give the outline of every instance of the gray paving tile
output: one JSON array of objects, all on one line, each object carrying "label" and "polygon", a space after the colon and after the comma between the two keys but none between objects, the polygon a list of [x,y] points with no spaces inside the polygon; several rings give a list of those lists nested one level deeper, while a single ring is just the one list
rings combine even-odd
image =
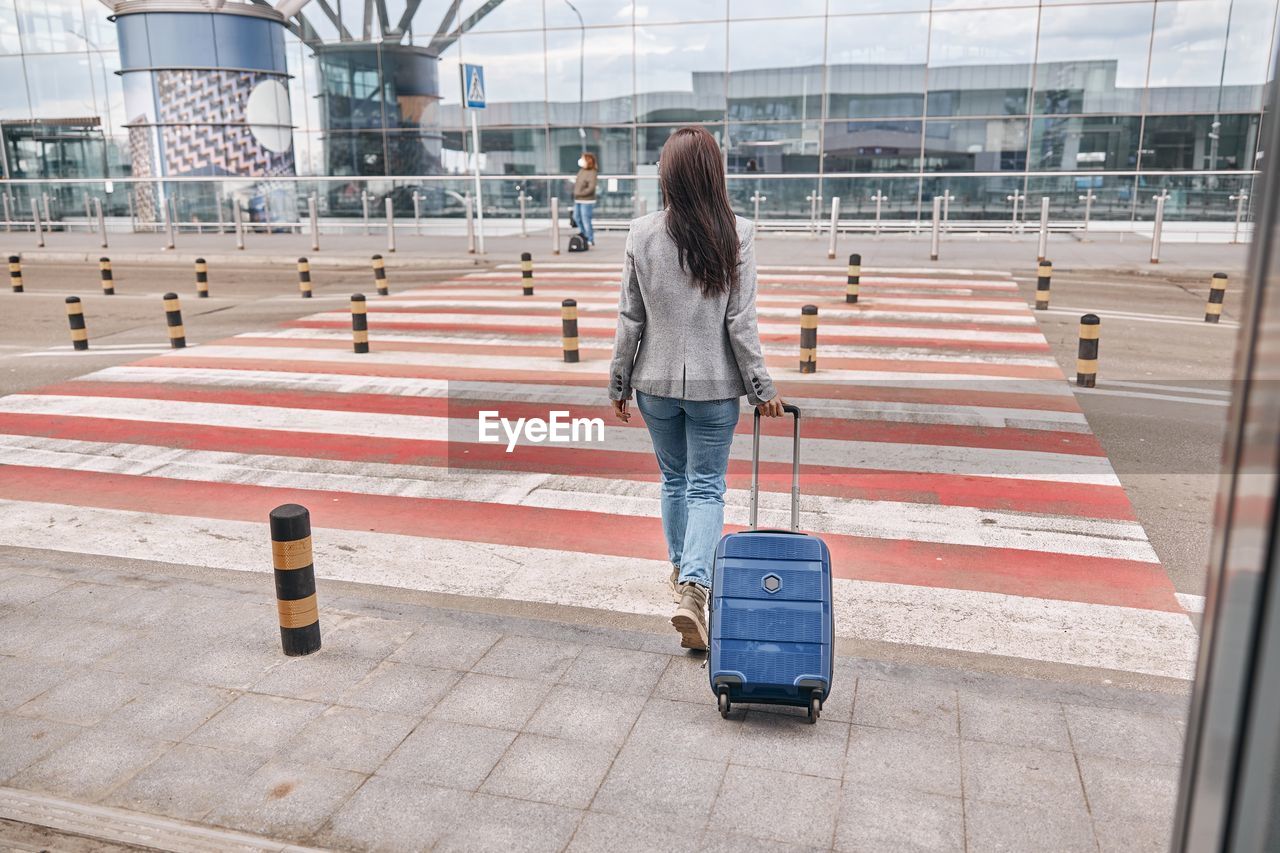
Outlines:
[{"label": "gray paving tile", "polygon": [[445,625],[430,624],[421,627],[398,649],[390,655],[392,660],[441,669],[468,670],[485,655],[501,636],[498,632]]},{"label": "gray paving tile", "polygon": [[9,779],[9,784],[23,789],[48,793],[76,800],[95,802],[168,750],[172,744],[114,730],[88,729]]},{"label": "gray paving tile", "polygon": [[856,787],[880,790],[907,790],[958,798],[962,794],[960,748],[958,738],[860,726],[855,724],[851,729],[845,767],[845,780]]},{"label": "gray paving tile", "polygon": [[1094,822],[1094,831],[1098,841],[1100,853],[1166,853],[1171,849],[1172,839],[1172,817],[1168,820],[1162,820],[1160,815],[1154,815],[1146,819],[1102,820]]},{"label": "gray paving tile", "polygon": [[823,718],[811,726],[803,716],[786,716],[753,710],[747,712],[732,747],[731,763],[835,779],[843,778],[849,724]]},{"label": "gray paving tile", "polygon": [[[191,683],[246,691],[262,679],[269,670],[289,659],[277,648],[270,650],[262,647],[244,646],[240,638],[224,640],[203,641],[200,653],[180,663],[174,672],[176,677]],[[278,644],[278,628],[275,639]]]},{"label": "gray paving tile", "polygon": [[311,655],[287,658],[271,669],[252,686],[254,692],[329,703],[336,701],[366,676],[375,667],[375,662],[368,659],[344,656],[322,650]]},{"label": "gray paving tile", "polygon": [[1081,754],[1079,763],[1090,810],[1097,821],[1118,821],[1133,820],[1151,822],[1155,825],[1170,825],[1175,808],[1180,769],[1171,765],[1131,762]]},{"label": "gray paving tile", "polygon": [[264,762],[263,756],[229,750],[222,750],[188,744],[177,744],[104,800],[107,805],[186,820],[198,820],[231,792],[240,789]]},{"label": "gray paving tile", "polygon": [[432,719],[422,722],[392,753],[376,772],[381,775],[465,790],[475,790],[483,783],[516,736],[515,732]]},{"label": "gray paving tile", "polygon": [[458,672],[384,660],[376,665],[363,679],[346,690],[338,700],[340,704],[369,708],[410,716],[422,717],[432,709],[441,698],[454,688],[461,676]]},{"label": "gray paving tile", "polygon": [[29,614],[18,613],[20,627],[0,623],[0,654],[10,654],[33,661],[80,666],[90,665],[139,638],[138,632],[128,627],[49,616],[33,615],[27,623],[20,621]]},{"label": "gray paving tile", "polygon": [[483,794],[474,794],[468,812],[457,824],[454,832],[442,839],[434,848],[438,851],[516,851],[520,853],[538,853],[542,851],[561,851],[567,846],[582,815],[579,811],[552,805],[511,799]]},{"label": "gray paving tile", "polygon": [[568,853],[596,853],[600,851],[624,848],[630,853],[700,853],[704,848],[697,831],[681,831],[673,829],[665,820],[640,817],[627,817],[588,810],[584,815],[568,848]]},{"label": "gray paving tile", "polygon": [[147,684],[143,692],[103,720],[99,727],[112,727],[135,732],[160,739],[177,741],[185,738],[241,694],[234,691],[162,680]]},{"label": "gray paving tile", "polygon": [[616,758],[592,805],[594,811],[636,818],[662,820],[675,831],[700,831],[711,809],[726,766],[724,762],[654,753],[646,747],[638,747],[627,744]]},{"label": "gray paving tile", "polygon": [[924,684],[888,681],[863,677],[859,679],[852,720],[855,724],[956,737],[958,730],[956,690]]},{"label": "gray paving tile", "polygon": [[604,646],[586,646],[561,678],[565,683],[628,696],[646,696],[653,690],[668,664],[669,656],[642,651]]},{"label": "gray paving tile", "polygon": [[742,834],[775,841],[827,847],[832,843],[840,795],[839,781],[731,764],[726,772],[710,821],[710,826],[729,827]]},{"label": "gray paving tile", "polygon": [[373,773],[410,733],[418,722],[418,718],[380,712],[371,709],[333,706],[308,722],[297,735],[281,749],[281,754],[293,761],[369,774]]},{"label": "gray paving tile", "polygon": [[218,748],[238,750],[265,755],[274,753],[301,731],[303,727],[326,708],[322,704],[301,700],[257,694],[246,694],[236,699],[206,723],[194,731],[186,740],[191,743]]},{"label": "gray paving tile", "polygon": [[515,635],[508,635],[499,640],[471,669],[476,672],[492,675],[548,681],[557,681],[568,669],[583,649],[581,645],[538,638]]},{"label": "gray paving tile", "polygon": [[987,802],[967,798],[964,803],[967,835],[970,850],[994,853],[1096,853],[1097,849],[1088,813],[1081,804],[1067,804],[1051,800],[1041,803],[1012,804]]},{"label": "gray paving tile", "polygon": [[79,726],[39,719],[0,714],[0,781],[7,779],[83,732]]},{"label": "gray paving tile", "polygon": [[829,850],[829,847],[790,843],[756,838],[726,831],[724,827],[709,827],[703,831],[700,849],[704,853],[815,853]]},{"label": "gray paving tile", "polygon": [[1070,754],[1033,748],[962,740],[961,745],[965,798],[969,800],[980,800],[1016,805],[1050,803],[1064,811],[1084,807],[1083,793],[1074,756]]},{"label": "gray paving tile", "polygon": [[736,746],[742,726],[742,717],[734,715],[727,719],[720,718],[717,707],[709,700],[698,704],[655,698],[647,701],[628,739],[628,745],[643,747],[658,754],[670,754],[721,761],[728,758]]},{"label": "gray paving tile", "polygon": [[715,698],[711,691],[708,672],[702,665],[706,659],[704,654],[691,654],[670,657],[668,664],[654,690],[654,696],[674,700],[698,703],[714,702]]},{"label": "gray paving tile", "polygon": [[466,815],[472,796],[466,791],[438,787],[421,782],[374,776],[366,781],[334,815],[315,841],[331,849],[382,851],[397,853],[430,849],[449,831],[460,824]]},{"label": "gray paving tile", "polygon": [[241,786],[229,792],[228,796],[205,817],[206,822],[239,830],[297,842],[303,841],[319,830],[365,779],[364,775],[352,772],[292,763],[276,760],[263,765]]},{"label": "gray paving tile", "polygon": [[393,654],[408,640],[419,626],[414,622],[354,614],[345,614],[339,621],[324,632],[322,640],[324,651],[340,655],[379,661]]},{"label": "gray paving tile", "polygon": [[620,746],[629,734],[646,701],[644,697],[602,692],[572,685],[557,685],[552,688],[524,730],[557,738]]},{"label": "gray paving tile", "polygon": [[80,671],[66,666],[5,656],[0,656],[0,712],[17,707],[74,675]]},{"label": "gray paving tile", "polygon": [[19,573],[0,579],[0,608],[25,606],[51,595],[70,586],[73,582],[66,579]]},{"label": "gray paving tile", "polygon": [[545,682],[502,677],[469,672],[440,701],[430,713],[432,718],[519,730],[527,723],[551,689],[551,685]]},{"label": "gray paving tile", "polygon": [[1110,708],[1067,705],[1065,711],[1075,749],[1079,753],[1132,761],[1168,764],[1180,764],[1183,748],[1183,737],[1176,724],[1176,720],[1166,717]]},{"label": "gray paving tile", "polygon": [[911,790],[856,785],[844,787],[835,837],[835,849],[852,853],[878,853],[891,850],[906,853],[962,853],[965,848],[963,809],[961,799]]},{"label": "gray paving tile", "polygon": [[562,740],[541,735],[524,733],[518,736],[486,779],[480,790],[490,794],[549,803],[579,809],[586,809],[609,769],[617,750],[615,746],[570,740]]},{"label": "gray paving tile", "polygon": [[71,677],[13,710],[16,715],[37,717],[86,727],[93,725],[145,691],[146,686],[128,676],[96,670],[88,670]]},{"label": "gray paving tile", "polygon": [[960,692],[959,699],[961,737],[965,739],[1060,751],[1071,751],[1072,747],[1061,704],[1053,702],[1042,702],[995,695]]}]

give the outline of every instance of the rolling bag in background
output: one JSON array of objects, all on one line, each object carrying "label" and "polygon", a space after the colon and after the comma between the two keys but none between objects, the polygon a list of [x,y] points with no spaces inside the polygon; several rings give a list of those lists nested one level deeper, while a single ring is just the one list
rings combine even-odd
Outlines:
[{"label": "rolling bag in background", "polygon": [[788,404],[784,409],[795,417],[791,498],[791,530],[758,530],[760,415],[757,409],[754,418],[750,512],[750,530],[724,535],[716,550],[710,606],[710,682],[722,715],[727,717],[733,702],[795,705],[808,708],[808,722],[816,721],[833,682],[834,624],[830,551],[822,539],[798,531],[800,409]]},{"label": "rolling bag in background", "polygon": [[584,252],[588,250],[588,245],[585,239],[579,234],[575,234],[569,239],[568,248],[568,252]]}]

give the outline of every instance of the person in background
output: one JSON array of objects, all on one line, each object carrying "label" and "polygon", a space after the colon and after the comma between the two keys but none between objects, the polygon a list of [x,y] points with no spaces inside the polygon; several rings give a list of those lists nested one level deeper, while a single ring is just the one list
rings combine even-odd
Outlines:
[{"label": "person in background", "polygon": [[578,161],[579,170],[574,185],[574,214],[577,225],[582,236],[589,246],[594,247],[593,210],[596,199],[598,172],[598,165],[595,155],[584,151]]}]

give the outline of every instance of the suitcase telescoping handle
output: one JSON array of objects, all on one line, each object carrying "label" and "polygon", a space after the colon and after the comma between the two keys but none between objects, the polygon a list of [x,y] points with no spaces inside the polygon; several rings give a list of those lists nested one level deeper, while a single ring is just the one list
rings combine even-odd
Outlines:
[{"label": "suitcase telescoping handle", "polygon": [[[791,498],[791,530],[797,533],[799,528],[800,424],[801,412],[798,406],[783,403],[784,411],[793,415],[793,452]],[[759,479],[760,455],[760,425],[761,415],[758,408],[754,414],[752,453],[752,470],[749,519],[751,529],[758,529]]]}]

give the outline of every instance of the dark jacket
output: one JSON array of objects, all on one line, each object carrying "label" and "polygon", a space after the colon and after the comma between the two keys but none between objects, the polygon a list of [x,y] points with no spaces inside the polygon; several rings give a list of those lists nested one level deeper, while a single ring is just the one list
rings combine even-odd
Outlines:
[{"label": "dark jacket", "polygon": [[598,172],[594,169],[580,169],[577,174],[574,186],[574,201],[596,201],[596,196]]}]

